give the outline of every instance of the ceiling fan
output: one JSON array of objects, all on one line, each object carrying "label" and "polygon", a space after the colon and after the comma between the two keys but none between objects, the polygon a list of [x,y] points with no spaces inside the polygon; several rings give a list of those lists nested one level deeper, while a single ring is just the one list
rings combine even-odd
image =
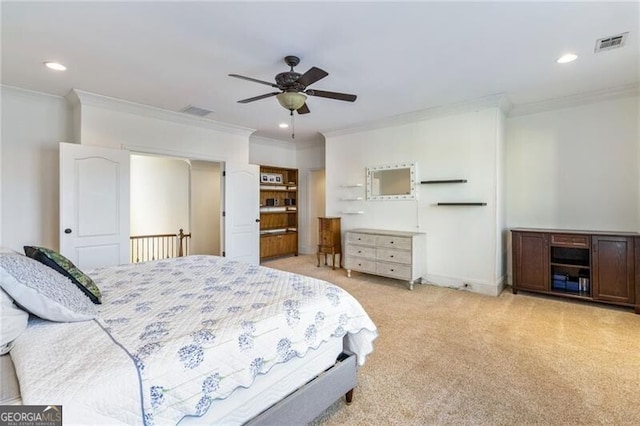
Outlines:
[{"label": "ceiling fan", "polygon": [[267,85],[278,89],[282,92],[273,92],[250,98],[237,101],[240,103],[247,103],[275,96],[283,107],[291,111],[291,115],[295,109],[299,114],[306,114],[311,112],[306,104],[307,95],[327,98],[351,102],[355,101],[357,97],[356,95],[312,89],[307,89],[307,87],[327,76],[327,72],[317,67],[313,67],[303,74],[296,73],[293,68],[299,64],[300,60],[298,57],[289,55],[284,58],[285,63],[291,67],[290,71],[280,73],[275,76],[275,83],[273,83],[236,74],[229,74],[229,76]]}]

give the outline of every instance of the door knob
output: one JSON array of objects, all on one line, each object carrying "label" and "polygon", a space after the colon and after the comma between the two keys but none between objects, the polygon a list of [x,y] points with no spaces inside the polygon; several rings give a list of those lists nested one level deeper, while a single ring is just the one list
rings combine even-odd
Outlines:
[{"label": "door knob", "polygon": [[72,232],[73,231],[69,228],[66,228],[64,231],[65,234],[71,234]]},{"label": "door knob", "polygon": [[255,222],[258,222],[256,223],[260,222],[260,219],[255,219]]}]

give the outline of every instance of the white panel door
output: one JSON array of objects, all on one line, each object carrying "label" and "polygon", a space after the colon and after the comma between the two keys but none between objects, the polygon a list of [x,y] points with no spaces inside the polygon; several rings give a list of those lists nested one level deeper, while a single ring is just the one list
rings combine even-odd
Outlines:
[{"label": "white panel door", "polygon": [[128,151],[111,149],[77,144],[60,143],[60,245],[61,253],[72,261],[78,268],[87,270],[99,267],[129,263],[129,194],[130,182],[129,177],[130,163]]},{"label": "white panel door", "polygon": [[232,165],[227,163],[225,169],[226,174],[224,184],[225,215],[224,220],[225,224],[224,247],[225,257],[254,264],[259,264],[259,165]]}]

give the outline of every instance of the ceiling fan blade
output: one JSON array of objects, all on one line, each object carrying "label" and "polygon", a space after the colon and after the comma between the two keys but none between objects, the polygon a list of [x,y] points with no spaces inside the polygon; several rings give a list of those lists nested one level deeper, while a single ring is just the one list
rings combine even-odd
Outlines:
[{"label": "ceiling fan blade", "polygon": [[310,113],[310,111],[306,103],[305,103],[298,109],[297,110],[298,114],[305,114]]},{"label": "ceiling fan blade", "polygon": [[327,72],[317,67],[313,67],[298,78],[297,82],[301,84],[306,87],[323,78],[329,75]]},{"label": "ceiling fan blade", "polygon": [[238,101],[238,103],[247,103],[255,101],[274,96],[280,94],[280,92],[271,92],[273,93],[269,93],[254,97],[241,100]]},{"label": "ceiling fan blade", "polygon": [[356,100],[357,96],[352,94],[347,94],[343,93],[333,92],[318,90],[310,90],[303,92],[308,95],[333,99],[352,102]]},{"label": "ceiling fan blade", "polygon": [[243,76],[236,74],[228,74],[229,76],[237,78],[254,82],[267,85],[278,88],[278,86],[274,83],[268,82],[261,80],[256,79],[249,77]]}]

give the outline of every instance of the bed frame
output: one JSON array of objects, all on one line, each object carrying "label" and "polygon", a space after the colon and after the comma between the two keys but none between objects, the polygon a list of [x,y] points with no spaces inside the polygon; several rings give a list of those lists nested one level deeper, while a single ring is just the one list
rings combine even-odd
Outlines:
[{"label": "bed frame", "polygon": [[292,424],[299,425],[308,424],[341,397],[344,394],[348,405],[352,402],[353,392],[357,382],[356,374],[357,370],[355,355],[350,355],[343,353],[338,359],[335,365],[326,370],[315,378],[245,424],[249,426],[265,426],[277,424]]}]

